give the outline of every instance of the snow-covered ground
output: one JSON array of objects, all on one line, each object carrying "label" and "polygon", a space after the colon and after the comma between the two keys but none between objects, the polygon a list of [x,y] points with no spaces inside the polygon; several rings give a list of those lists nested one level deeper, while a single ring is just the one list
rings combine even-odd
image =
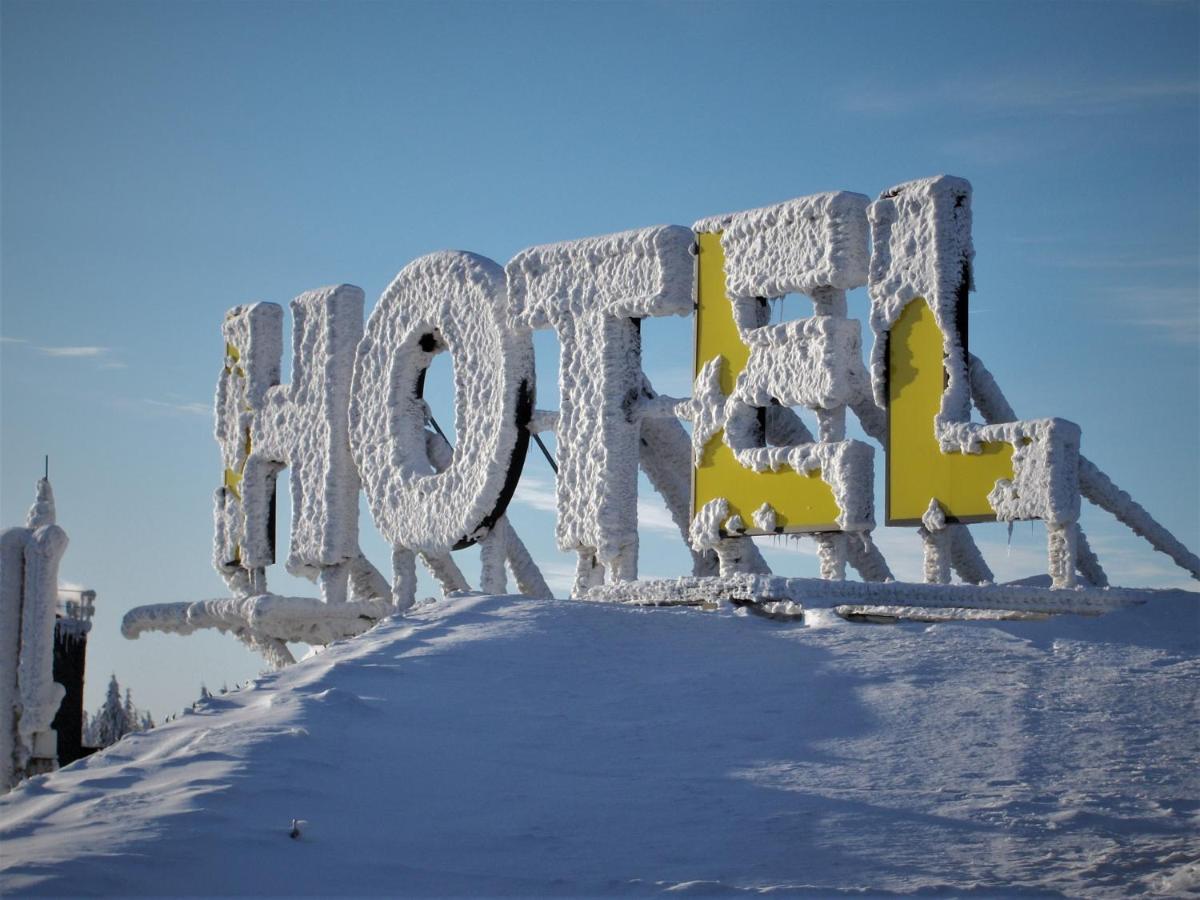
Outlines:
[{"label": "snow-covered ground", "polygon": [[[922,892],[938,894],[1116,896],[1142,891],[1174,896],[1200,891],[1200,597],[1175,590],[1143,606],[1095,618],[1065,616],[1045,621],[885,625],[849,624],[826,610],[811,610],[806,624],[772,621],[724,607],[715,612],[477,596],[428,603],[326,651],[57,773],[30,780],[0,801],[0,894],[102,894],[589,894],[780,889],[817,896]],[[288,837],[293,819],[304,819],[298,839]]]}]

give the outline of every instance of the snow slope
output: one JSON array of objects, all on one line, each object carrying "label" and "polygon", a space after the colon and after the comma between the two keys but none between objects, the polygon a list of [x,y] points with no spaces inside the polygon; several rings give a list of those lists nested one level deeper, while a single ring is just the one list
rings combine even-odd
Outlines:
[{"label": "snow slope", "polygon": [[[782,888],[816,896],[922,891],[940,894],[1122,896],[1136,889],[1175,896],[1200,890],[1200,778],[1197,774],[1200,623],[1196,594],[1165,591],[1147,605],[1095,618],[884,626],[847,624],[827,610],[810,610],[807,624],[771,621],[724,607],[715,612],[477,596],[427,603],[362,635],[49,776],[34,778],[0,801],[0,894],[606,894]],[[288,837],[292,818],[307,820],[297,840]]]}]

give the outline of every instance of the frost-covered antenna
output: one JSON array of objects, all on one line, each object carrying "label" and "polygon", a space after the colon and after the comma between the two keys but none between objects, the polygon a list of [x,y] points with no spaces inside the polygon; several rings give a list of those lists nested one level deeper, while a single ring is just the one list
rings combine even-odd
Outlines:
[{"label": "frost-covered antenna", "polygon": [[44,478],[48,481],[48,453],[44,457]]}]

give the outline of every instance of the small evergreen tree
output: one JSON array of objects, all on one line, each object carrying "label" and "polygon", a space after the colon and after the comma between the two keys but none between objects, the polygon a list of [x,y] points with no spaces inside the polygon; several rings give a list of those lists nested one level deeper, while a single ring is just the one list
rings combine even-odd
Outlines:
[{"label": "small evergreen tree", "polygon": [[109,747],[132,729],[121,697],[120,687],[114,673],[110,679],[104,704],[97,713],[93,721],[92,746]]},{"label": "small evergreen tree", "polygon": [[136,732],[141,730],[140,714],[133,705],[131,697],[131,690],[127,688],[125,692],[125,698],[123,706],[124,715],[130,732]]},{"label": "small evergreen tree", "polygon": [[109,683],[104,704],[93,716],[84,715],[84,742],[87,746],[101,748],[114,744],[127,734],[153,728],[155,723],[149,713],[139,710],[133,702],[130,690],[126,690],[122,702],[119,684],[114,673]]}]

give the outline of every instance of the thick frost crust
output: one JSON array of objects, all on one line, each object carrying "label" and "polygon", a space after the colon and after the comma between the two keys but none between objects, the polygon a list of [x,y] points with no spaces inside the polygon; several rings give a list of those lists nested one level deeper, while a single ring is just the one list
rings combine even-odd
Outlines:
[{"label": "thick frost crust", "polygon": [[[269,520],[261,516],[269,504],[269,497],[254,505],[261,517],[248,522],[243,501],[244,488],[242,481],[252,445],[253,422],[256,411],[263,408],[267,391],[279,383],[282,352],[282,309],[275,303],[256,303],[236,307],[228,312],[222,326],[226,349],[224,366],[218,380],[215,401],[215,437],[220,449],[225,475],[223,484],[214,494],[214,566],[232,590],[240,594],[251,593],[252,572],[273,562]],[[274,491],[274,485],[265,486],[260,483],[255,488]]]},{"label": "thick frost crust", "polygon": [[66,692],[53,678],[54,635],[58,593],[58,566],[69,542],[65,531],[56,524],[54,497],[49,481],[45,478],[38,480],[36,498],[28,513],[26,527],[0,531],[0,790],[6,790],[29,773],[30,760],[53,763],[57,756],[54,730],[50,727]]},{"label": "thick frost crust", "polygon": [[510,312],[514,320],[532,329],[558,328],[564,316],[594,312],[613,318],[640,318],[649,316],[690,315],[693,309],[694,257],[692,232],[680,226],[656,226],[613,234],[527,248],[512,258],[507,265]]},{"label": "thick frost crust", "polygon": [[1073,590],[1057,590],[1019,585],[922,584],[901,582],[853,582],[821,579],[735,574],[718,578],[689,578],[649,580],[628,584],[598,586],[591,589],[579,599],[647,605],[685,604],[692,605],[720,600],[764,604],[791,600],[810,608],[832,606],[848,603],[903,607],[1009,610],[1033,613],[1097,615],[1146,601],[1155,592],[1143,590],[1082,588]]},{"label": "thick frost crust", "polygon": [[18,781],[15,771],[14,752],[16,744],[17,709],[19,705],[19,690],[17,678],[21,644],[21,607],[23,600],[24,553],[30,536],[27,528],[13,527],[0,530],[0,793],[9,789]]},{"label": "thick frost crust", "polygon": [[[944,388],[939,412],[931,425],[943,452],[979,453],[981,443],[1005,441],[1013,445],[1013,479],[999,479],[987,499],[1001,521],[1040,518],[1048,524],[1050,565],[1056,588],[1074,584],[1075,523],[1079,513],[1079,428],[1061,418],[981,426],[971,422],[972,386],[965,337],[966,298],[972,286],[971,187],[964,179],[940,176],[908,183],[884,192],[869,210],[874,244],[870,270],[871,326],[875,334],[871,371],[876,400],[883,406],[887,401],[887,357],[890,332],[908,303],[925,300],[943,336]],[[923,532],[927,581],[948,581],[955,536],[926,522]],[[985,572],[961,548],[957,558],[979,578]]]},{"label": "thick frost crust", "polygon": [[822,286],[848,290],[866,284],[869,255],[866,210],[870,200],[864,195],[847,192],[832,192],[802,197],[773,206],[703,219],[692,226],[698,233],[722,233],[721,243],[725,256],[727,291],[731,298],[776,297],[795,292],[810,294]]},{"label": "thick frost crust", "polygon": [[[820,400],[822,378],[815,363],[808,368],[814,377],[806,381],[801,367],[798,378],[790,378],[792,371],[784,365],[760,370],[761,379],[739,377],[732,397],[726,398],[719,386],[723,357],[717,357],[705,363],[696,380],[692,398],[685,408],[692,421],[692,462],[698,464],[710,440],[720,433],[740,465],[757,472],[778,471],[787,467],[806,475],[816,470],[832,489],[840,510],[838,524],[845,531],[862,531],[874,528],[873,503],[874,480],[873,467],[874,448],[857,440],[812,442],[789,444],[765,446],[757,407],[773,408],[774,390],[784,395],[778,399],[786,405],[809,405],[804,400]],[[850,391],[855,382],[832,376],[825,382],[828,386],[825,396],[831,406],[838,405],[831,395],[838,395],[842,384]],[[834,317],[819,317],[799,322],[848,322]],[[855,359],[861,369],[861,359],[846,356],[844,370],[852,370]],[[836,325],[831,330],[834,334],[850,331]],[[803,350],[794,350],[795,355],[803,357]],[[847,348],[858,346],[848,341]],[[693,549],[700,549],[693,539]]]},{"label": "thick frost crust", "polygon": [[719,566],[719,574],[723,576],[737,573],[770,574],[770,569],[754,542],[744,537],[745,525],[738,515],[730,517],[728,502],[725,498],[717,498],[708,502],[693,519],[689,531],[689,544],[696,553],[715,553]]},{"label": "thick frost crust", "polygon": [[1000,521],[1041,518],[1048,523],[1059,524],[1078,521],[1080,510],[1079,452],[1081,435],[1078,425],[1062,419],[1053,418],[1012,422],[1002,425],[975,426],[975,439],[983,442],[1006,441],[1014,446],[1013,462],[1014,478],[998,480],[988,499]]},{"label": "thick frost crust", "polygon": [[[1143,537],[1157,550],[1167,555],[1196,579],[1200,579],[1200,559],[1177,539],[1124,491],[1115,485],[1108,476],[1086,458],[1079,456],[1079,483],[1081,492],[1089,501],[1112,514],[1139,536]],[[1017,419],[1016,414],[989,371],[977,357],[969,355],[969,369],[973,401],[988,424],[1004,424]],[[1093,583],[1102,586],[1107,584],[1107,578],[1087,543],[1082,531],[1077,534],[1081,572]]]},{"label": "thick frost crust", "polygon": [[[541,572],[505,514],[498,519],[492,531],[484,542],[489,555],[495,550],[502,549],[502,556],[517,584],[518,592],[526,596],[538,598],[553,598],[553,593],[545,582]],[[455,590],[470,590],[469,586],[449,554],[435,559],[424,553],[421,559],[442,585],[445,593]],[[426,431],[426,444],[428,457],[437,472],[445,471],[453,462],[453,449],[443,435]],[[447,580],[442,573],[450,568],[455,573],[462,586],[447,589]],[[485,544],[493,535],[499,538],[494,544]],[[506,586],[500,593],[507,592]]]},{"label": "thick frost crust", "polygon": [[618,580],[637,577],[637,478],[641,424],[638,405],[642,394],[639,317],[691,314],[694,301],[694,237],[690,230],[674,226],[657,227],[527,249],[513,258],[507,266],[510,311],[513,321],[530,329],[554,328],[560,341],[560,410],[556,428],[558,459],[556,538],[561,549],[578,551],[584,559],[580,578],[602,577],[605,568]]},{"label": "thick frost crust", "polygon": [[[681,409],[692,421],[693,464],[698,465],[708,444],[720,432],[740,464],[759,473],[789,467],[805,475],[817,470],[832,489],[841,510],[838,522],[845,531],[873,528],[873,449],[864,443],[844,441],[844,408],[865,406],[868,377],[862,362],[860,324],[845,317],[845,290],[864,284],[868,273],[867,197],[840,191],[805,197],[772,207],[702,220],[692,227],[697,233],[720,233],[725,262],[726,287],[740,335],[750,354],[728,398],[720,387],[722,356],[703,361],[691,398]],[[803,292],[812,298],[817,315],[772,326],[767,323],[767,309],[762,299],[792,292]],[[822,425],[818,443],[796,419],[778,414],[792,405],[816,410]],[[774,522],[774,511],[756,511],[753,523]],[[762,412],[768,410],[764,435]]]},{"label": "thick frost crust", "polygon": [[829,484],[840,510],[837,522],[840,529],[846,531],[866,531],[874,528],[873,507],[873,447],[857,440],[847,440],[778,447],[735,448],[735,458],[745,467],[758,472],[777,471],[786,467],[804,475],[818,469],[822,480]]},{"label": "thick frost crust", "polygon": [[834,409],[854,401],[861,380],[857,377],[862,369],[861,328],[857,320],[832,316],[816,316],[753,329],[745,337],[751,353],[746,365],[737,378],[733,396],[744,403],[756,407],[766,407],[774,401],[786,406],[802,406],[812,409]]},{"label": "thick frost crust", "polygon": [[[440,555],[484,537],[502,515],[516,484],[529,435],[525,428],[534,407],[534,372],[532,340],[528,331],[509,325],[504,271],[490,259],[464,252],[439,252],[415,260],[399,273],[373,311],[357,354],[349,412],[351,448],[364,482],[374,523],[393,545]],[[435,354],[448,349],[454,362],[457,445],[451,465],[443,472],[435,472],[428,458],[424,434],[429,411],[421,397],[424,372]]]},{"label": "thick frost crust", "polygon": [[348,563],[360,555],[357,530],[359,481],[350,453],[348,438],[348,410],[355,351],[362,334],[363,293],[349,284],[309,291],[293,300],[293,379],[290,385],[268,388],[252,424],[252,447],[243,478],[243,501],[248,522],[268,521],[275,476],[281,466],[289,467],[292,499],[292,524],[287,569],[291,573],[317,579],[330,568],[339,568],[333,577],[320,578],[325,601],[339,603],[346,599]]},{"label": "thick frost crust", "polygon": [[887,335],[910,300],[921,296],[929,305],[946,341],[947,386],[939,419],[948,422],[964,422],[969,420],[970,396],[959,317],[966,315],[967,293],[973,288],[972,273],[973,247],[971,235],[971,185],[964,179],[944,175],[905,183],[883,193],[869,208],[872,245],[869,285],[871,304],[870,323],[875,336],[870,370],[877,404],[887,407]]},{"label": "thick frost crust", "polygon": [[122,620],[122,635],[133,640],[143,633],[153,631],[188,635],[197,629],[212,628],[237,634],[246,632],[260,639],[323,645],[362,633],[394,611],[388,599],[379,599],[327,604],[318,599],[265,594],[256,596],[208,600],[191,603],[173,603],[142,606],[129,611]]},{"label": "thick frost crust", "polygon": [[355,351],[362,334],[363,294],[350,284],[310,291],[293,300],[293,379],[290,385],[279,385],[282,350],[282,311],[274,304],[260,303],[233,309],[225,320],[226,364],[218,384],[216,434],[226,468],[225,484],[215,495],[215,565],[239,597],[265,591],[265,568],[274,561],[273,515],[276,474],[289,468],[293,511],[287,570],[319,582],[325,602],[344,602],[352,585],[357,596],[377,597],[380,580],[371,577],[358,545],[357,529],[359,478],[349,451],[348,410]]}]

